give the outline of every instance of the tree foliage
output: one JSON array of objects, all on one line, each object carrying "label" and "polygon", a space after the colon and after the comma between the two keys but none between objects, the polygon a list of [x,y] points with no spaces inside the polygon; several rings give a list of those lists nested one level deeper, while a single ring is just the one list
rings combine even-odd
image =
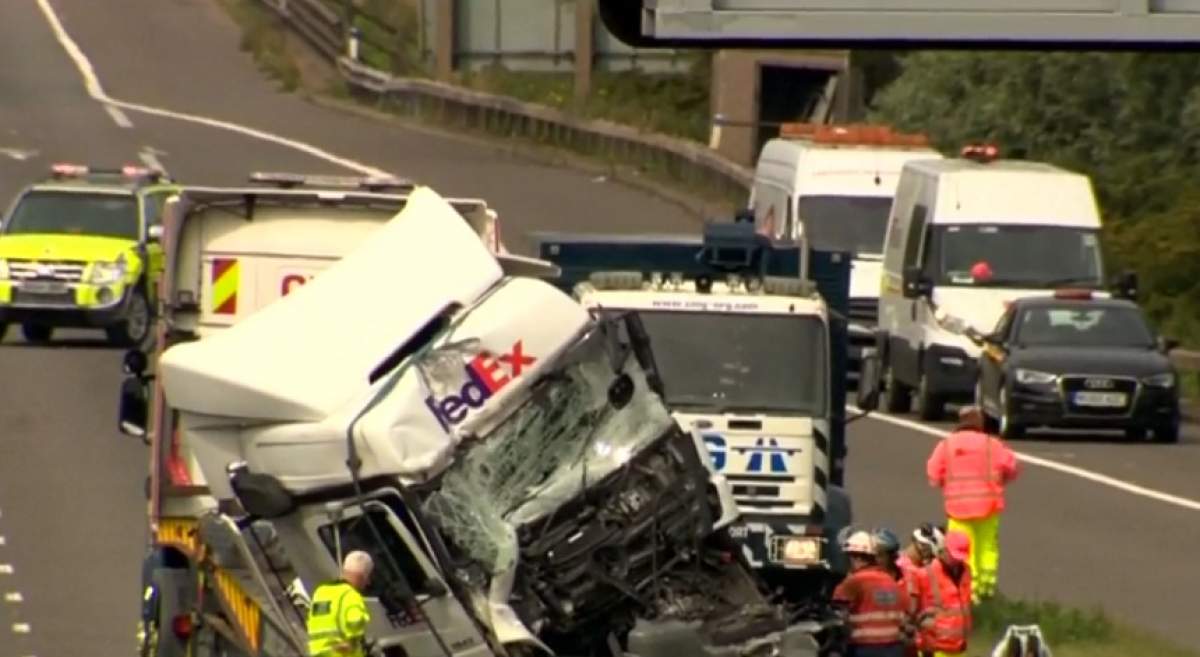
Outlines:
[{"label": "tree foliage", "polygon": [[918,52],[901,57],[899,76],[873,96],[872,119],[927,133],[944,152],[956,152],[965,143],[987,141],[998,144],[1006,157],[1045,161],[1090,175],[1104,215],[1106,248],[1110,272],[1125,266],[1139,271],[1145,307],[1167,333],[1200,345],[1200,192],[1196,191],[1200,165],[1200,56],[1184,53],[1044,53],[976,52]]}]

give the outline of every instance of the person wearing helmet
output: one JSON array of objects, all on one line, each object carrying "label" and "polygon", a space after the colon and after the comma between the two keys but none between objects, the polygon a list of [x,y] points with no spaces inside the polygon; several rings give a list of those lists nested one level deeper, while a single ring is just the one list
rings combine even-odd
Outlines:
[{"label": "person wearing helmet", "polygon": [[936,445],[926,464],[926,472],[930,484],[942,491],[949,529],[962,532],[969,537],[972,547],[969,568],[976,587],[977,600],[993,596],[997,588],[999,555],[998,535],[1000,516],[1005,508],[1004,488],[1018,477],[1018,463],[1015,455],[1002,440],[984,432],[982,410],[976,406],[966,406],[959,412],[959,426]]},{"label": "person wearing helmet", "polygon": [[935,558],[923,567],[920,583],[920,611],[918,615],[917,647],[923,657],[946,657],[966,654],[971,626],[971,593],[972,581],[968,563],[971,548],[969,535],[958,531],[948,531],[945,535],[944,541]]},{"label": "person wearing helmet", "polygon": [[872,531],[872,537],[875,542],[877,563],[897,581],[902,581],[902,574],[898,562],[900,550],[899,540],[893,532],[886,528],[877,528]]},{"label": "person wearing helmet", "polygon": [[878,565],[876,558],[877,547],[870,533],[860,530],[852,533],[840,545],[850,562],[850,573],[834,590],[832,601],[847,608],[849,629],[848,657],[904,657],[903,630],[905,606],[899,585],[894,578]]}]

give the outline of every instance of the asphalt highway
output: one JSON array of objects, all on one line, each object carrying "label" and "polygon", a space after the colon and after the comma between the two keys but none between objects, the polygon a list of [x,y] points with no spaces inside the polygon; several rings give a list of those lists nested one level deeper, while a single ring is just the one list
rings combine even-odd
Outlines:
[{"label": "asphalt highway", "polygon": [[[300,150],[308,145],[353,162],[425,181],[444,194],[483,197],[501,213],[506,241],[517,251],[527,248],[524,232],[547,229],[588,231],[691,230],[699,224],[680,209],[655,197],[583,174],[539,165],[477,142],[340,113],[276,91],[238,47],[238,30],[211,0],[51,0],[49,4],[111,98],[169,111],[170,116],[129,109],[110,111],[88,95],[83,76],[36,0],[0,3],[0,203],[7,204],[22,185],[43,175],[52,161],[76,161],[109,164],[157,159],[185,183],[238,185],[252,169],[352,174],[345,166]],[[143,544],[145,447],[114,430],[120,353],[97,342],[98,333],[68,332],[47,349],[25,346],[11,329],[0,355],[0,657],[121,656],[133,651]],[[1200,647],[1200,626],[1193,622],[1195,606],[1178,603],[1200,584],[1193,554],[1200,539],[1200,501],[1200,484],[1191,467],[1200,462],[1200,436],[1190,429],[1179,446],[1133,445],[1099,439],[1029,440],[1014,445],[1023,452],[1067,467],[1068,471],[1027,463],[1021,480],[1013,487],[1002,531],[1001,589],[1011,594],[1048,597],[1079,605],[1102,604],[1115,615]],[[923,481],[923,463],[936,438],[921,430],[866,418],[850,428],[849,478],[858,521],[904,528],[939,515],[937,499]],[[271,132],[289,143],[181,119],[181,113]],[[1175,497],[1149,496],[1087,476],[1090,472]]]}]

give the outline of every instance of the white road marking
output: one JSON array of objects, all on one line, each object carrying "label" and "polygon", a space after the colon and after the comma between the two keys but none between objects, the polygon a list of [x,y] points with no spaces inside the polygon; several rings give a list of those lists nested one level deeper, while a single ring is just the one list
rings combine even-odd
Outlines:
[{"label": "white road marking", "polygon": [[5,574],[9,575],[14,574],[15,570],[11,564],[0,564],[0,574]]},{"label": "white road marking", "polygon": [[347,158],[340,157],[309,144],[231,122],[118,100],[108,96],[103,89],[90,61],[63,27],[48,0],[36,0],[57,39],[79,70],[83,78],[88,94],[94,99],[108,107],[115,107],[151,115],[199,124],[226,130],[293,149],[368,176],[387,176],[387,172]]},{"label": "white road marking", "polygon": [[31,625],[28,623],[14,623],[12,626],[12,632],[20,634],[29,634],[31,631]]},{"label": "white road marking", "polygon": [[2,535],[0,535],[0,546],[5,546],[6,544],[6,537]]},{"label": "white road marking", "polygon": [[150,147],[144,147],[139,153],[139,159],[151,169],[165,172],[167,170],[157,156],[162,152]]},{"label": "white road marking", "polygon": [[23,601],[23,597],[21,593],[13,591],[15,592],[9,592],[5,594],[5,601],[11,603],[19,603]]},{"label": "white road marking", "polygon": [[[1013,450],[1020,461],[1073,476],[1135,495],[1194,511],[1200,511],[1200,501],[1173,495],[1160,491],[1148,488],[1093,471]],[[882,413],[873,412],[868,418],[890,423],[940,438],[945,437],[950,432],[922,424],[918,422]],[[861,412],[856,407],[848,405],[847,410],[854,413]]]},{"label": "white road marking", "polygon": [[130,129],[133,127],[133,123],[123,111],[118,107],[112,104],[105,104],[104,107],[106,111],[118,126],[125,129]]},{"label": "white road marking", "polygon": [[23,161],[39,153],[38,151],[9,147],[0,147],[0,153],[15,160]]}]

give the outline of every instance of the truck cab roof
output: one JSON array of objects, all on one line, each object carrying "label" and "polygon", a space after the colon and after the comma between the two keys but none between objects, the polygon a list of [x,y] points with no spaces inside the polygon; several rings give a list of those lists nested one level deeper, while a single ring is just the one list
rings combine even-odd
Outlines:
[{"label": "truck cab roof", "polygon": [[[454,302],[466,305],[500,280],[503,274],[499,262],[449,204],[429,188],[418,188],[398,215],[376,231],[368,241],[306,285],[250,315],[232,327],[200,340],[177,345],[164,352],[159,365],[163,386],[173,406],[193,413],[269,421],[315,421],[324,418],[348,399],[369,389],[371,371]],[[388,281],[402,281],[437,280],[438,286],[398,285],[404,296],[390,297]]]}]

